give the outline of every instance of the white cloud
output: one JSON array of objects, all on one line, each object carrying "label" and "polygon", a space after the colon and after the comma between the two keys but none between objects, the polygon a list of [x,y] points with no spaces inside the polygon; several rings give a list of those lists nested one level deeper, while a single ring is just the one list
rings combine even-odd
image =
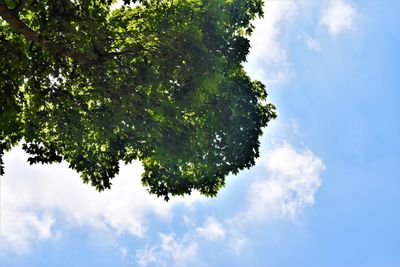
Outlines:
[{"label": "white cloud", "polygon": [[308,149],[302,150],[297,150],[288,143],[282,143],[269,151],[257,162],[266,169],[265,177],[255,180],[251,185],[248,192],[249,205],[245,215],[238,216],[244,218],[246,222],[251,221],[259,222],[270,219],[279,218],[296,218],[304,208],[314,203],[314,196],[321,183],[320,173],[324,168],[322,161]]},{"label": "white cloud", "polygon": [[313,204],[315,194],[321,184],[320,174],[324,167],[321,159],[308,149],[298,150],[288,143],[283,142],[262,153],[261,157],[257,163],[257,171],[263,171],[265,176],[254,180],[249,186],[247,193],[247,202],[243,208],[236,211],[232,216],[228,216],[219,220],[214,217],[207,217],[202,225],[198,226],[193,218],[183,215],[183,221],[189,230],[180,238],[172,234],[160,234],[159,244],[152,246],[147,245],[144,249],[136,251],[136,262],[141,266],[169,266],[166,262],[170,263],[170,266],[189,266],[191,262],[195,262],[197,267],[201,265],[198,253],[203,248],[209,247],[212,242],[218,241],[224,250],[237,255],[243,252],[243,248],[250,243],[246,235],[248,227],[255,224],[258,226],[270,220],[281,219],[291,220],[296,219],[306,207]]},{"label": "white cloud", "polygon": [[121,234],[126,233],[139,237],[143,236],[147,227],[147,216],[152,214],[169,221],[174,206],[179,205],[189,206],[203,198],[196,194],[183,198],[173,198],[168,204],[161,199],[148,194],[145,188],[141,185],[140,176],[143,170],[141,165],[137,162],[129,166],[122,166],[120,175],[113,179],[112,189],[99,193],[93,187],[83,184],[77,173],[67,168],[66,164],[56,165],[38,165],[28,166],[25,159],[26,155],[18,148],[5,156],[6,166],[6,175],[2,177],[1,212],[1,238],[3,248],[18,251],[26,251],[35,240],[46,239],[55,237],[57,219],[56,214],[69,223],[76,226],[89,226],[95,229],[109,230]]},{"label": "white cloud", "polygon": [[[177,239],[174,234],[159,234],[160,240],[160,244],[151,247],[147,246],[142,250],[136,250],[135,261],[140,266],[166,266],[173,267],[196,266],[204,266],[197,259],[198,248],[199,244],[196,239],[195,239],[190,235],[181,239]],[[193,265],[194,261],[197,264]]]},{"label": "white cloud", "polygon": [[2,219],[1,226],[1,233],[5,235],[1,238],[5,245],[15,248],[17,252],[26,252],[29,248],[29,244],[38,240],[48,239],[57,235],[52,232],[51,228],[54,223],[54,219],[51,215],[47,214],[40,216],[34,213],[30,212],[13,211],[5,208],[1,215]]},{"label": "white cloud", "polygon": [[120,247],[120,250],[121,256],[125,258],[126,256],[127,258],[128,253],[128,249],[125,247]]},{"label": "white cloud", "polygon": [[[115,178],[112,189],[101,193],[96,192],[91,186],[83,185],[77,174],[63,166],[26,166],[21,150],[15,150],[6,156],[7,175],[2,177],[1,236],[3,248],[12,249],[19,252],[28,250],[31,245],[40,240],[59,237],[61,228],[57,223],[59,216],[70,225],[83,226],[141,237],[146,232],[149,215],[154,215],[167,221],[171,219],[173,210],[176,205],[185,205],[188,212],[200,197],[175,198],[169,203],[148,194],[140,183],[141,166],[137,163],[121,169],[121,175]],[[134,254],[133,259],[140,266],[190,266],[195,262],[197,267],[202,264],[198,254],[201,249],[216,241],[233,254],[239,254],[248,243],[246,230],[250,223],[262,223],[269,219],[284,218],[292,219],[299,215],[305,207],[313,204],[315,194],[321,183],[319,176],[324,167],[322,161],[308,149],[297,150],[288,143],[283,143],[263,152],[257,163],[256,172],[264,172],[264,177],[254,180],[248,188],[246,205],[242,208],[223,218],[207,217],[202,224],[197,224],[196,219],[183,214],[183,223],[189,230],[180,237],[173,234],[160,234],[158,244],[149,244]],[[120,247],[122,257],[132,259],[127,247]]]},{"label": "white cloud", "polygon": [[188,227],[192,227],[196,225],[193,219],[190,217],[186,215],[183,215],[182,218],[183,224]]},{"label": "white cloud", "polygon": [[326,26],[329,30],[330,34],[334,36],[338,34],[346,31],[355,29],[355,21],[358,15],[356,9],[352,5],[347,3],[343,0],[336,0],[334,1],[329,1],[327,6],[323,12],[322,17],[320,23]]},{"label": "white cloud", "polygon": [[304,41],[304,43],[309,51],[313,51],[318,52],[321,50],[321,45],[318,39],[308,36],[310,35],[304,34],[300,34],[297,36],[298,40]]},{"label": "white cloud", "polygon": [[187,266],[190,261],[194,259],[197,253],[198,243],[196,242],[190,242],[183,240],[177,241],[175,237],[171,235],[160,234],[161,239],[162,241],[161,248],[163,252],[170,255],[172,259],[176,266]]},{"label": "white cloud", "polygon": [[[182,237],[178,237],[174,234],[168,234],[160,233],[158,243],[152,246],[147,245],[142,249],[136,250],[135,257],[136,263],[141,266],[172,266],[176,267],[185,266],[203,266],[205,265],[198,256],[198,249],[211,241],[226,240],[226,231],[223,224],[213,217],[208,217],[202,226],[198,226],[195,224],[193,219],[185,215],[183,218],[184,223],[189,223],[190,228]],[[241,245],[240,241],[235,243],[231,242],[233,246],[237,247]]]},{"label": "white cloud", "polygon": [[246,68],[250,73],[253,78],[265,81],[269,84],[286,82],[285,81],[290,77],[291,73],[290,63],[287,57],[287,53],[284,47],[279,40],[281,33],[281,29],[283,22],[286,22],[295,16],[297,7],[294,1],[266,1],[264,8],[265,13],[264,18],[256,20],[254,23],[255,29],[250,39],[251,48],[250,53],[247,59]]},{"label": "white cloud", "polygon": [[138,250],[136,252],[135,259],[136,263],[140,266],[147,266],[151,265],[152,266],[156,266],[156,264],[160,265],[160,258],[159,260],[160,254],[160,249],[156,246],[150,247],[146,246],[144,249]]},{"label": "white cloud", "polygon": [[297,218],[304,209],[314,203],[314,196],[321,183],[320,174],[324,167],[322,161],[312,152],[308,149],[297,150],[287,142],[282,142],[263,152],[255,167],[257,172],[263,172],[265,176],[255,180],[248,186],[246,203],[244,207],[223,218],[218,219],[212,216],[206,218],[202,224],[198,225],[195,219],[183,214],[182,221],[189,229],[180,237],[173,233],[165,234],[160,234],[160,238],[156,244],[147,244],[142,250],[136,250],[135,262],[141,266],[201,266],[201,251],[217,244],[224,251],[236,255],[241,254],[246,246],[251,243],[247,236],[247,228],[255,223],[258,227],[269,220],[282,219],[291,220]]},{"label": "white cloud", "polygon": [[247,244],[247,240],[245,237],[238,235],[240,236],[234,236],[229,240],[228,244],[230,248],[233,253],[239,255],[241,252],[243,248]]},{"label": "white cloud", "polygon": [[[99,193],[88,185],[83,185],[77,174],[62,165],[40,166],[27,166],[21,150],[15,150],[6,156],[7,175],[2,178],[1,235],[3,247],[21,252],[27,250],[34,241],[58,237],[57,215],[73,226],[89,226],[94,229],[110,230],[121,234],[126,233],[140,237],[146,232],[148,215],[155,215],[168,221],[172,215],[173,207],[184,202],[190,207],[201,198],[194,196],[183,198],[174,198],[168,203],[147,193],[140,183],[141,165],[137,163],[121,169],[121,175],[115,178],[112,189]],[[265,178],[256,180],[249,186],[247,210],[238,210],[232,217],[225,218],[222,223],[214,217],[208,217],[201,226],[197,226],[194,220],[185,215],[184,220],[191,229],[185,238],[179,242],[170,235],[161,235],[161,245],[158,246],[165,254],[174,259],[183,258],[188,254],[195,252],[198,245],[210,241],[223,240],[234,252],[238,252],[246,242],[246,238],[236,224],[239,217],[241,221],[262,221],[268,218],[284,217],[293,218],[299,214],[303,208],[313,203],[314,195],[320,184],[319,172],[324,168],[321,160],[308,150],[298,151],[287,143],[283,144],[263,153],[256,168],[265,170]],[[152,247],[138,253],[138,262],[151,262]],[[175,255],[167,247],[172,245],[178,248],[189,248]]]},{"label": "white cloud", "polygon": [[306,37],[305,39],[306,45],[308,50],[313,51],[319,51],[321,50],[321,46],[318,40],[310,37]]},{"label": "white cloud", "polygon": [[214,240],[223,239],[225,236],[225,231],[224,226],[220,223],[213,217],[208,217],[203,227],[198,227],[196,230],[198,234],[208,240]]}]

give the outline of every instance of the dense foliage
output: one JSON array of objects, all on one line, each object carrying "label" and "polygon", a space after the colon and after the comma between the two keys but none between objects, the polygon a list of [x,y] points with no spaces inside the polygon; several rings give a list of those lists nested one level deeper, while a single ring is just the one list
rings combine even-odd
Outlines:
[{"label": "dense foliage", "polygon": [[29,0],[0,0],[0,173],[5,173],[1,155],[22,141],[25,152],[30,154],[29,163],[50,163],[64,160],[80,174],[85,183],[90,183],[99,190],[110,188],[110,180],[118,173],[120,161],[128,163],[135,159],[142,161],[145,171],[141,179],[151,192],[167,199],[172,195],[189,194],[194,189],[213,197],[223,185],[227,175],[252,166],[259,155],[259,139],[263,128],[275,115],[273,105],[266,101],[267,95],[263,84],[248,77],[242,66],[250,47],[248,37],[252,30],[251,20],[262,15],[262,0],[163,0],[124,1],[125,5],[115,8],[113,1],[99,0]]}]

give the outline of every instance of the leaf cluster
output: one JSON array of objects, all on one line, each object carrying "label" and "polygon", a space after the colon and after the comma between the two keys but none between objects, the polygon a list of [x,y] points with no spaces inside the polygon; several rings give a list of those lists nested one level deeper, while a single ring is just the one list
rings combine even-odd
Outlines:
[{"label": "leaf cluster", "polygon": [[[261,82],[251,80],[242,67],[250,48],[248,37],[253,29],[251,21],[262,14],[262,0],[162,0],[124,1],[126,5],[114,10],[110,8],[113,1],[93,1],[46,0],[42,1],[25,1],[23,8],[14,13],[0,12],[0,81],[0,164],[3,173],[2,155],[21,141],[26,152],[30,154],[29,163],[48,163],[64,161],[81,174],[83,181],[103,190],[111,187],[111,179],[118,173],[120,162],[142,161],[144,168],[142,182],[151,192],[168,200],[171,195],[189,194],[195,189],[208,196],[215,196],[224,183],[227,175],[252,166],[259,155],[259,138],[268,122],[276,117],[274,105],[268,103],[265,87]],[[1,6],[13,11],[22,1],[0,1]],[[12,14],[32,32],[27,31],[13,20]]]}]

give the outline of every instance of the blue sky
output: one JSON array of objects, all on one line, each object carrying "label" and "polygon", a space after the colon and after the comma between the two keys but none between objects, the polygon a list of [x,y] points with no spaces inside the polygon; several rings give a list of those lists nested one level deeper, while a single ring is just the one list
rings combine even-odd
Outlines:
[{"label": "blue sky", "polygon": [[207,199],[195,194],[189,197],[173,199],[168,203],[147,194],[139,183],[141,167],[138,163],[123,168],[111,191],[100,194],[90,187],[82,184],[78,176],[64,165],[40,166],[28,166],[25,155],[17,148],[6,156],[6,174],[1,180],[1,242],[0,263],[1,267],[22,266],[163,266],[171,267],[190,266],[335,267],[339,266],[364,267],[393,267],[400,266],[400,180],[399,106],[400,92],[400,30],[399,1],[354,1],[346,0],[324,1],[276,1],[266,1],[265,18],[256,22],[256,29],[252,38],[252,49],[246,67],[252,77],[262,80],[267,86],[271,100],[278,108],[279,117],[265,131],[262,141],[262,154],[255,167],[228,178],[227,185],[216,198]]}]

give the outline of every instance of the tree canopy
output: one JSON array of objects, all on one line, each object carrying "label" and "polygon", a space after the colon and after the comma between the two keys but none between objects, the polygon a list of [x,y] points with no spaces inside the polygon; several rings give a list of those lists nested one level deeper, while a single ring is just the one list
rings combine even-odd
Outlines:
[{"label": "tree canopy", "polygon": [[142,181],[149,191],[168,200],[171,195],[190,194],[194,189],[208,196],[215,196],[224,183],[227,175],[252,166],[259,155],[259,140],[262,130],[275,115],[275,107],[268,102],[265,87],[261,82],[251,80],[242,67],[251,46],[248,39],[253,29],[251,21],[262,14],[262,0],[159,0],[125,1],[121,7],[114,8],[115,1],[103,0],[0,0],[0,174],[4,174],[3,154],[22,142],[24,150],[30,154],[29,163],[48,163],[66,161],[71,168],[79,172],[84,182],[103,190],[111,186],[110,180],[118,173],[121,162],[141,161],[144,167]]}]

